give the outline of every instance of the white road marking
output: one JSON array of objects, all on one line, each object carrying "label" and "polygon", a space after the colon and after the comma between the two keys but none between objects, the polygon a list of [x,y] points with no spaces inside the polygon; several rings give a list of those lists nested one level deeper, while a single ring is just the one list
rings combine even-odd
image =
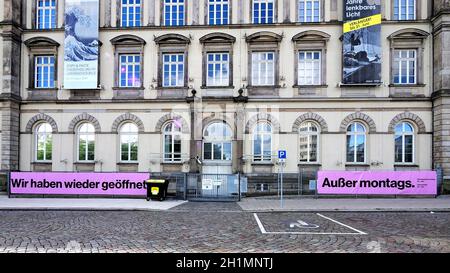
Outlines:
[{"label": "white road marking", "polygon": [[253,213],[255,219],[262,234],[284,234],[305,235],[366,235],[368,234],[364,232],[349,226],[330,218],[325,216],[318,213],[315,214],[327,220],[328,220],[357,232],[358,233],[350,232],[344,232],[340,233],[336,232],[276,232],[266,231],[266,230],[258,216],[257,213]]},{"label": "white road marking", "polygon": [[262,234],[266,234],[267,233],[264,227],[256,213],[254,213],[254,216],[257,223],[259,227]]},{"label": "white road marking", "polygon": [[368,234],[364,232],[352,227],[348,225],[346,225],[338,221],[331,218],[325,216],[319,213],[317,213],[317,215],[323,218],[331,221],[337,224],[341,225],[357,232],[362,235],[366,235]]}]

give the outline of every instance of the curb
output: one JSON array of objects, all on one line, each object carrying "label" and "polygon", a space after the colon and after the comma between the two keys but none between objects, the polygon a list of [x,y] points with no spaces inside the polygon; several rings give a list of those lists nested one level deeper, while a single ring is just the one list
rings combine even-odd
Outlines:
[{"label": "curb", "polygon": [[247,210],[243,209],[244,212],[255,213],[281,213],[296,212],[307,213],[328,212],[363,212],[367,213],[388,212],[402,212],[407,213],[430,212],[450,212],[450,208],[434,208],[412,209],[402,209],[376,208],[374,209],[316,209],[318,210],[310,209],[276,209],[254,210]]}]

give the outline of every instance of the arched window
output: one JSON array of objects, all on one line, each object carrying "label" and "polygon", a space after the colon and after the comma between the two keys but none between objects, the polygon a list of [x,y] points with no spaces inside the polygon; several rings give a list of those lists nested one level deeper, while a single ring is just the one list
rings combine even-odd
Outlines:
[{"label": "arched window", "polygon": [[410,123],[406,122],[400,122],[395,128],[395,163],[414,163],[414,127]]},{"label": "arched window", "polygon": [[318,162],[319,128],[315,123],[310,121],[306,121],[301,124],[299,130],[299,134],[300,162]]},{"label": "arched window", "polygon": [[120,128],[120,153],[122,162],[136,162],[138,159],[138,127],[134,123],[128,122],[123,124]]},{"label": "arched window", "polygon": [[47,123],[40,123],[36,128],[35,134],[36,138],[35,140],[36,148],[35,150],[36,154],[36,161],[51,161],[52,159],[52,127]]},{"label": "arched window", "polygon": [[270,123],[266,122],[259,122],[256,126],[253,135],[253,155],[254,161],[272,161],[272,127]]},{"label": "arched window", "polygon": [[232,132],[230,127],[224,122],[215,122],[208,125],[204,132],[203,155],[204,160],[232,161]]},{"label": "arched window", "polygon": [[346,161],[349,163],[366,163],[366,127],[362,123],[358,122],[354,122],[349,125],[347,129],[347,152]]},{"label": "arched window", "polygon": [[78,143],[78,161],[94,161],[95,157],[94,155],[95,153],[95,130],[94,126],[90,123],[82,123],[78,128],[77,132],[78,136],[77,135]]},{"label": "arched window", "polygon": [[173,120],[165,125],[163,128],[164,140],[163,138],[164,156],[164,162],[181,162],[181,141],[182,127],[181,123],[176,120]]}]

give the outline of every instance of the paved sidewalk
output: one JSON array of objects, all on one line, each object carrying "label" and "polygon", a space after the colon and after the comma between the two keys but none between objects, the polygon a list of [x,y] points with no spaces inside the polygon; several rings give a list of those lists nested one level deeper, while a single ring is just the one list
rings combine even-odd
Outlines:
[{"label": "paved sidewalk", "polygon": [[148,202],[144,199],[101,199],[103,198],[91,199],[45,198],[10,198],[0,195],[0,210],[166,210],[185,203],[185,201],[173,200],[166,200],[162,202],[156,201],[150,201]]},{"label": "paved sidewalk", "polygon": [[281,208],[280,200],[272,198],[246,198],[238,203],[244,211],[330,211],[414,211],[450,211],[450,198],[449,196],[434,198],[402,198],[380,199],[338,199],[320,198],[316,199],[312,198],[290,198],[284,200],[283,208]]}]

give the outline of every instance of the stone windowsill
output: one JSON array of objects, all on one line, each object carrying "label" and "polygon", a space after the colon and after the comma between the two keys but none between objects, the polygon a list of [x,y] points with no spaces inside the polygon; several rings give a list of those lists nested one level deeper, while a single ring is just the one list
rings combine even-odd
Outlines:
[{"label": "stone windowsill", "polygon": [[324,84],[320,85],[294,85],[291,87],[301,89],[316,88],[327,88],[328,86],[327,84]]},{"label": "stone windowsill", "polygon": [[44,91],[57,91],[60,89],[58,88],[37,88],[31,87],[26,89],[29,91],[37,91],[35,92]]},{"label": "stone windowsill", "polygon": [[395,84],[391,83],[390,85],[389,83],[389,87],[390,87],[397,88],[395,87],[402,88],[417,88],[424,87],[427,85],[425,84]]},{"label": "stone windowsill", "polygon": [[142,86],[140,87],[112,87],[112,90],[125,91],[132,91],[134,90],[139,91],[144,90],[146,89]]},{"label": "stone windowsill", "polygon": [[249,85],[245,88],[250,89],[276,89],[281,88],[281,85]]},{"label": "stone windowsill", "polygon": [[276,165],[272,162],[256,162],[254,161],[250,164],[253,166],[273,166]]},{"label": "stone windowsill", "polygon": [[77,165],[94,165],[97,163],[94,161],[88,161],[86,162],[75,162],[72,164]]},{"label": "stone windowsill", "polygon": [[403,167],[408,168],[406,167],[413,168],[411,167],[418,168],[419,166],[419,165],[412,163],[413,164],[403,163],[398,163],[394,164],[394,167]]},{"label": "stone windowsill", "polygon": [[34,161],[32,162],[31,163],[31,164],[36,165],[51,165],[52,163],[52,161]]},{"label": "stone windowsill", "polygon": [[340,82],[339,87],[343,88],[352,87],[358,88],[361,87],[377,87],[383,85],[383,83],[379,82],[381,83],[374,83],[358,84],[347,84],[341,83]]},{"label": "stone windowsill", "polygon": [[233,89],[234,91],[235,86],[205,86],[203,85],[199,88],[202,89]]},{"label": "stone windowsill", "polygon": [[345,163],[345,167],[369,167],[372,165],[365,163]]},{"label": "stone windowsill", "polygon": [[126,165],[124,166],[131,165],[137,165],[140,163],[138,162],[117,162],[117,165]]},{"label": "stone windowsill", "polygon": [[323,166],[319,163],[313,163],[302,162],[298,163],[298,166],[301,167],[319,167]]},{"label": "stone windowsill", "polygon": [[185,163],[181,162],[161,162],[161,165],[165,165],[169,166],[176,165],[182,165]]}]

